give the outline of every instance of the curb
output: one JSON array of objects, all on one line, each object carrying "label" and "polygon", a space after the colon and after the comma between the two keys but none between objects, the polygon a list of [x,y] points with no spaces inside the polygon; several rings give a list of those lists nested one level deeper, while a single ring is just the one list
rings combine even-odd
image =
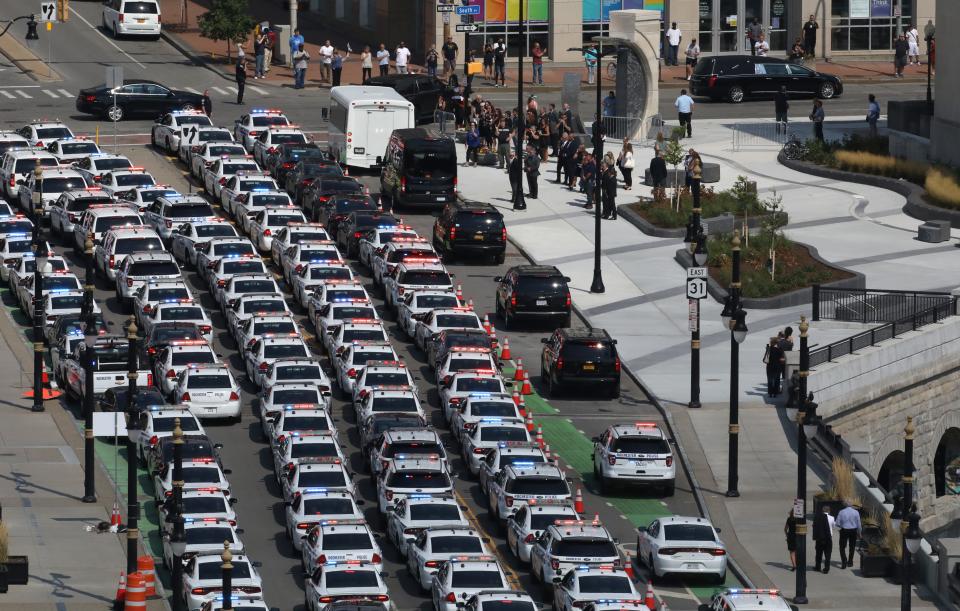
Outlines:
[{"label": "curb", "polygon": [[[680,239],[685,237],[686,233],[685,228],[664,228],[654,225],[645,219],[631,207],[634,204],[623,204],[617,206],[618,214],[623,216],[626,220],[645,234],[661,238],[675,238]],[[709,233],[730,233],[736,228],[736,217],[731,213],[727,212],[719,216],[708,218],[703,218],[702,222]],[[760,228],[762,216],[754,216],[748,219],[748,228],[753,229]]]},{"label": "curb", "polygon": [[[51,66],[40,58],[29,49],[20,44],[14,37],[10,35],[0,39],[0,53],[18,68],[24,74],[36,82],[45,83],[59,82],[64,80],[58,72],[53,70]],[[32,64],[38,64],[44,66],[48,72],[45,76],[33,69]]]},{"label": "curb", "polygon": [[[662,417],[670,435],[676,443],[678,457],[684,472],[691,484],[691,491],[700,513],[712,522],[706,502],[700,490],[700,486],[689,464],[686,451],[676,431],[672,416],[642,382],[640,378],[631,371],[629,367],[625,366],[622,368],[646,396]],[[755,588],[754,582],[733,557],[728,554],[728,566],[739,580],[748,588]],[[537,262],[530,254],[508,234],[508,240],[528,261]],[[584,322],[589,323],[589,319],[578,306],[574,303],[572,307],[577,316]]]}]

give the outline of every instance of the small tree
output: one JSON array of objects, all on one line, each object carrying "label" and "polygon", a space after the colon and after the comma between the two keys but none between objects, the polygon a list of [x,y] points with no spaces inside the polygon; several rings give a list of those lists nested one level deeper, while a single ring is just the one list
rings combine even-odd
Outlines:
[{"label": "small tree", "polygon": [[225,40],[227,44],[227,58],[229,63],[232,57],[231,43],[240,43],[247,39],[255,24],[255,20],[247,14],[248,10],[248,0],[213,0],[210,10],[198,17],[198,24],[202,36],[215,41]]},{"label": "small tree", "polygon": [[684,160],[684,151],[679,141],[675,139],[671,139],[667,145],[664,155],[664,160],[672,165],[674,169],[674,196],[676,200],[676,209],[679,213],[680,205],[679,183],[678,176],[678,165]]},{"label": "small tree", "polygon": [[788,218],[783,209],[782,196],[774,191],[771,196],[763,200],[761,204],[765,213],[761,218],[761,234],[763,241],[769,244],[769,271],[771,279],[775,279],[776,263],[776,252],[779,239],[783,237],[782,229],[787,223]]}]

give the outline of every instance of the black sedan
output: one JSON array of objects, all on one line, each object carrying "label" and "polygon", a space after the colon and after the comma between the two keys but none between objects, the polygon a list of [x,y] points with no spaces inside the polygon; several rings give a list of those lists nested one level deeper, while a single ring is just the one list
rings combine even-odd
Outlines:
[{"label": "black sedan", "polygon": [[81,112],[101,116],[117,122],[129,116],[139,115],[153,117],[175,110],[187,110],[202,109],[210,116],[213,104],[208,96],[185,91],[172,90],[156,82],[144,80],[125,80],[123,85],[114,90],[102,85],[81,90],[76,100],[76,109]]},{"label": "black sedan", "polygon": [[778,58],[732,55],[701,58],[695,68],[691,80],[691,95],[708,97],[712,100],[726,99],[734,103],[739,103],[749,96],[769,97],[785,86],[789,97],[814,96],[823,99],[829,99],[841,95],[843,91],[842,81],[837,76],[818,72],[807,67],[790,63]]},{"label": "black sedan", "polygon": [[364,85],[391,87],[407,100],[414,104],[416,121],[417,125],[432,123],[438,100],[444,93],[446,87],[444,83],[435,77],[425,75],[403,74],[392,74],[390,75],[373,77],[364,81]]}]

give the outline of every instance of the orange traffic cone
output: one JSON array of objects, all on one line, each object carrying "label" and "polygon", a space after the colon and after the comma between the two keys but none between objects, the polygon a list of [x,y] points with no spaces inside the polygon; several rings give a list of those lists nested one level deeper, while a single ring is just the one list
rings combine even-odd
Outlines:
[{"label": "orange traffic cone", "polygon": [[488,314],[485,314],[483,320],[483,328],[485,332],[489,335],[491,333],[491,329],[492,329]]},{"label": "orange traffic cone", "polygon": [[514,390],[512,394],[512,399],[514,403],[518,408],[520,404],[520,396],[516,390]]},{"label": "orange traffic cone", "polygon": [[513,381],[522,381],[524,376],[524,372],[522,358],[518,358],[516,361],[516,365],[515,372],[513,377]]},{"label": "orange traffic cone", "polygon": [[143,576],[139,572],[134,572],[127,576],[127,591],[125,601],[125,611],[145,611],[146,607],[146,595]]},{"label": "orange traffic cone", "polygon": [[534,431],[535,427],[531,413],[526,413],[526,419],[525,423],[527,431],[531,433]]},{"label": "orange traffic cone", "polygon": [[584,511],[584,503],[581,489],[577,488],[574,501],[574,506],[575,510],[578,514],[582,514]]},{"label": "orange traffic cone", "polygon": [[503,342],[503,346],[500,355],[500,359],[505,361],[508,360],[512,360],[512,355],[509,344],[509,340],[505,337]]},{"label": "orange traffic cone", "polygon": [[498,341],[495,327],[491,326],[489,334],[494,351],[498,345]]},{"label": "orange traffic cone", "polygon": [[458,301],[462,303],[463,302],[463,298],[462,285],[458,284],[456,288],[456,297]]},{"label": "orange traffic cone", "polygon": [[647,583],[646,595],[645,593],[644,604],[652,611],[656,611],[657,605],[656,600],[653,589],[652,581]]},{"label": "orange traffic cone", "polygon": [[521,390],[521,395],[528,395],[532,394],[532,386],[529,379],[529,375],[525,370],[524,374],[523,383]]},{"label": "orange traffic cone", "polygon": [[471,299],[469,300],[468,301],[467,306],[470,310],[474,310],[474,303],[472,299]]},{"label": "orange traffic cone", "polygon": [[625,572],[631,580],[635,580],[635,573],[634,568],[632,563],[632,559],[629,551],[625,551],[625,561],[624,568]]},{"label": "orange traffic cone", "polygon": [[519,402],[518,409],[521,416],[525,418],[528,414],[526,407],[525,402],[522,396],[519,396]]},{"label": "orange traffic cone", "polygon": [[542,427],[538,425],[535,440],[538,446],[543,449],[545,445],[542,432]]},{"label": "orange traffic cone", "polygon": [[126,575],[122,569],[114,601],[115,607],[122,609],[123,605],[126,595]]},{"label": "orange traffic cone", "polygon": [[152,556],[148,555],[138,556],[137,563],[137,571],[143,575],[144,581],[145,593],[147,597],[151,597],[156,596],[156,577],[154,560]]},{"label": "orange traffic cone", "polygon": [[[41,378],[42,384],[41,393],[42,401],[51,400],[60,397],[63,393],[58,389],[51,387],[50,378],[46,368],[45,362],[42,363]],[[21,394],[22,398],[34,398],[34,393],[32,387]]]},{"label": "orange traffic cone", "polygon": [[121,514],[119,506],[117,502],[114,502],[111,513],[111,521],[110,519],[111,526],[121,526]]},{"label": "orange traffic cone", "polygon": [[546,444],[544,450],[544,455],[547,462],[551,462],[552,461],[551,450],[549,444]]}]

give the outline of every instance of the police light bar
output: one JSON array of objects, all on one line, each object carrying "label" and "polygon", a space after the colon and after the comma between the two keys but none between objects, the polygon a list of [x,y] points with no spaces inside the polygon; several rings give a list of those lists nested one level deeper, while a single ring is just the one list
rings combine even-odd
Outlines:
[{"label": "police light bar", "polygon": [[572,507],[570,499],[528,499],[527,501],[528,505],[553,506],[570,506]]},{"label": "police light bar", "polygon": [[777,589],[749,589],[734,588],[730,589],[727,589],[725,593],[734,595],[741,594],[767,594],[772,596],[776,596],[780,595],[780,591]]},{"label": "police light bar", "polygon": [[394,457],[396,460],[405,461],[403,460],[414,461],[437,461],[441,459],[440,455],[435,453],[427,454],[405,454],[399,454]]},{"label": "police light bar", "polygon": [[267,109],[257,108],[251,110],[251,114],[282,114],[283,111],[279,109]]},{"label": "police light bar", "polygon": [[492,375],[495,373],[493,369],[464,369],[457,372],[459,374],[467,373],[471,374]]},{"label": "police light bar", "polygon": [[342,460],[337,457],[306,457],[300,459],[300,465],[323,464],[342,464]]},{"label": "police light bar", "polygon": [[[522,441],[502,441],[497,443],[499,448],[539,448],[539,446],[536,442]],[[526,462],[515,462],[514,465],[520,464],[521,465],[526,465]],[[528,462],[531,467],[534,463],[532,462]],[[510,419],[511,423],[516,419]]]},{"label": "police light bar", "polygon": [[322,526],[335,525],[366,525],[367,523],[365,519],[333,519],[329,520],[322,520],[318,523]]},{"label": "police light bar", "polygon": [[375,385],[370,388],[375,392],[381,394],[388,392],[413,392],[413,387],[409,385]]},{"label": "police light bar", "polygon": [[[281,408],[285,411],[310,410],[321,410],[325,409],[326,405],[319,403],[299,403],[297,404],[284,404]],[[305,431],[304,433],[311,432],[309,431]]]},{"label": "police light bar", "polygon": [[452,352],[457,353],[475,353],[490,354],[492,349],[484,347],[476,347],[472,346],[470,347],[457,348]]},{"label": "police light bar", "polygon": [[658,426],[657,423],[651,422],[635,422],[635,427],[640,428],[655,428]]},{"label": "police light bar", "polygon": [[449,561],[456,562],[491,562],[495,561],[495,557],[488,555],[463,555],[461,556],[457,556],[451,557]]}]

